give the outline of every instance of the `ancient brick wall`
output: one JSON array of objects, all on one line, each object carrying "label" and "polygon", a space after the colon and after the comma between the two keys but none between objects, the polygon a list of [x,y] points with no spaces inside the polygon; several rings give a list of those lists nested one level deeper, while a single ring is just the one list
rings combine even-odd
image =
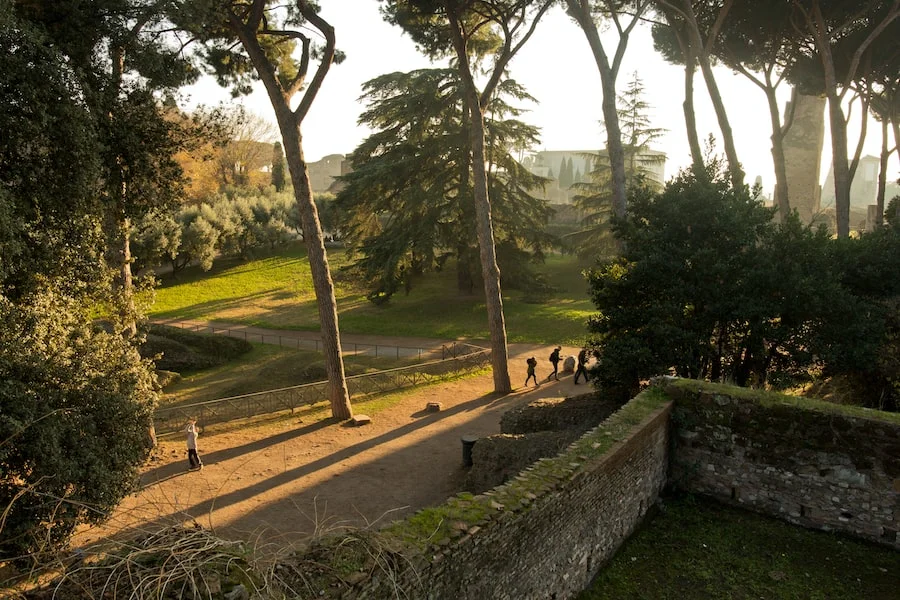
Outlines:
[{"label": "ancient brick wall", "polygon": [[390,547],[402,557],[400,572],[352,577],[353,587],[342,586],[341,598],[390,598],[399,588],[407,599],[501,600],[572,598],[586,588],[598,571],[641,522],[665,484],[668,461],[670,404],[658,389],[640,395],[599,426],[584,435],[557,456],[539,460],[508,483],[480,496],[462,494],[450,499],[445,505],[424,510],[381,531]]},{"label": "ancient brick wall", "polygon": [[760,512],[766,513],[806,527],[840,531],[900,549],[900,418],[896,415],[811,400],[791,398],[693,381],[679,381],[665,387],[674,401],[673,428],[676,444],[669,478],[674,485]]},{"label": "ancient brick wall", "polygon": [[558,454],[567,446],[611,415],[622,404],[605,400],[596,391],[566,398],[546,398],[533,401],[524,406],[507,411],[501,418],[501,434],[489,436],[478,440],[473,447],[473,462],[466,479],[466,490],[475,493],[480,493],[503,483],[540,458],[551,457]]},{"label": "ancient brick wall", "polygon": [[[801,221],[806,224],[811,223],[820,214],[822,189],[819,184],[820,165],[824,139],[824,119],[825,99],[813,96],[807,96],[795,93],[791,101],[795,102],[793,123],[784,140],[784,151],[789,203],[791,208],[798,210]],[[785,119],[791,110],[789,105],[785,110]]]},{"label": "ancient brick wall", "polygon": [[513,408],[502,415],[500,426],[502,434],[522,434],[541,431],[559,431],[567,429],[583,432],[594,427],[612,414],[621,404],[605,399],[595,392],[563,398],[546,398],[535,400],[521,407]]}]

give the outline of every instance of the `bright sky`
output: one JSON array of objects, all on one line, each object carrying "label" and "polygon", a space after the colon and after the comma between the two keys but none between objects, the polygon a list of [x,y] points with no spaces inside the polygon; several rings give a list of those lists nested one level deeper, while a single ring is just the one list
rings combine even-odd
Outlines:
[{"label": "bright sky", "polygon": [[[305,157],[311,162],[331,153],[349,154],[370,132],[356,122],[365,105],[358,101],[363,83],[382,74],[431,67],[401,30],[383,22],[375,0],[330,0],[322,3],[322,16],[335,27],[337,46],[348,55],[342,64],[332,66],[302,128]],[[538,101],[523,118],[542,129],[541,144],[536,150],[598,150],[605,147],[599,74],[583,32],[557,7],[545,16],[531,39],[514,59],[509,72]],[[643,81],[646,101],[652,106],[653,125],[669,130],[655,146],[667,154],[666,178],[690,162],[682,110],[683,94],[683,68],[666,63],[653,49],[649,26],[640,26],[633,32],[616,87],[622,91],[636,70]],[[765,192],[769,195],[774,184],[768,111],[762,91],[743,76],[718,66],[715,74],[726,105],[737,149],[750,182],[761,175]],[[700,139],[711,133],[721,138],[699,69],[695,81],[695,102]],[[190,88],[191,104],[216,104],[230,97],[210,79]],[[274,114],[260,84],[254,94],[241,100],[249,110],[274,122]],[[880,154],[880,125],[870,120],[864,154]],[[821,179],[825,179],[830,161],[830,144],[827,127]],[[614,32],[604,33],[604,45],[611,56],[617,40]],[[849,135],[851,148],[855,147],[859,127],[851,124]],[[789,96],[789,88],[783,83],[782,104]]]}]

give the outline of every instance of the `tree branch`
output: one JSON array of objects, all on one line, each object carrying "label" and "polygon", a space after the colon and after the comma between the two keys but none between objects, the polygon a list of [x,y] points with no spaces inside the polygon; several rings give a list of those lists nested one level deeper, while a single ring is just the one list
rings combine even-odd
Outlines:
[{"label": "tree branch", "polygon": [[298,123],[302,122],[309,110],[333,61],[335,52],[335,35],[334,28],[319,15],[306,0],[298,0],[297,5],[302,15],[317,29],[323,34],[326,42],[322,57],[317,68],[314,76],[294,113]]}]

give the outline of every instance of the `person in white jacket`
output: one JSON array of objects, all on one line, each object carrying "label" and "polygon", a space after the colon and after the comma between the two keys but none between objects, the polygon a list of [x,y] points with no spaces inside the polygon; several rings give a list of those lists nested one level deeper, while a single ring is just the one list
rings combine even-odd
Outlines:
[{"label": "person in white jacket", "polygon": [[196,419],[191,418],[188,423],[185,429],[187,450],[189,463],[189,470],[202,469],[203,465],[197,451],[197,440],[199,433],[199,429],[196,424]]}]

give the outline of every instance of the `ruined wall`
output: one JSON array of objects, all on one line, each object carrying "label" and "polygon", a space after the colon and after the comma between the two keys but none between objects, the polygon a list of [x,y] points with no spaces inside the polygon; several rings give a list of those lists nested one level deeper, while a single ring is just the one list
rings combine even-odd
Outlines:
[{"label": "ruined wall", "polygon": [[458,494],[441,506],[425,509],[384,529],[325,538],[291,564],[279,565],[279,578],[300,571],[303,585],[318,597],[354,600],[400,597],[416,600],[525,600],[574,598],[584,590],[644,517],[667,483],[808,527],[841,531],[899,549],[898,530],[900,487],[900,415],[695,381],[663,378],[554,457],[540,459],[506,483],[480,495]]},{"label": "ruined wall", "polygon": [[[812,222],[819,214],[822,189],[819,184],[821,159],[824,141],[824,119],[825,99],[815,96],[800,95],[795,93],[791,100],[795,104],[793,122],[784,139],[784,147],[788,195],[791,209],[797,209],[802,222],[807,224]],[[785,118],[791,112],[790,104],[785,110]]]},{"label": "ruined wall", "polygon": [[677,486],[811,528],[840,531],[900,549],[900,415],[742,389],[683,380],[664,387],[675,403],[673,416],[675,447],[669,479]]},{"label": "ruined wall", "polygon": [[[359,599],[395,597],[396,592],[409,599],[508,600],[572,598],[585,589],[601,567],[633,531],[655,501],[666,480],[669,444],[668,427],[670,406],[663,392],[653,389],[639,395],[601,425],[585,434],[558,456],[539,460],[511,481],[482,495],[459,494],[440,507],[426,509],[379,532],[379,567],[361,563],[340,582],[322,586],[321,596]],[[344,553],[349,546],[345,541],[337,547]],[[377,553],[360,552],[359,556],[370,557]]]},{"label": "ruined wall", "polygon": [[542,431],[523,434],[498,434],[478,439],[472,450],[473,463],[466,477],[465,490],[474,493],[482,493],[511,479],[524,469],[541,458],[556,456],[580,436],[577,432],[570,430],[562,431]]},{"label": "ruined wall", "polygon": [[569,429],[583,432],[595,426],[608,417],[622,405],[605,399],[595,392],[564,398],[546,398],[535,400],[521,407],[513,408],[502,415],[500,426],[502,434],[522,434],[540,431],[557,431]]},{"label": "ruined wall", "polygon": [[503,483],[540,458],[555,456],[582,435],[610,416],[621,404],[603,399],[596,391],[571,397],[538,399],[504,413],[500,422],[501,434],[489,436],[478,440],[473,446],[473,462],[466,479],[466,490],[475,493],[480,493]]}]

